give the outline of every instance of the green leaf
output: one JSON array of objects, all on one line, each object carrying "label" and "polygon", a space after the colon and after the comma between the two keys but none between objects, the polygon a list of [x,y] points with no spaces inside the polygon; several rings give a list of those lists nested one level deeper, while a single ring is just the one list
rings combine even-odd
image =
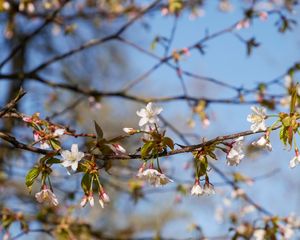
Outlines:
[{"label": "green leaf", "polygon": [[206,156],[202,156],[199,160],[200,160],[200,164],[199,169],[200,167],[199,172],[199,177],[200,177],[206,174],[208,166],[207,156],[206,158]]},{"label": "green leaf", "polygon": [[49,141],[51,146],[52,146],[52,148],[56,150],[60,150],[61,148],[61,146],[59,140],[56,139],[52,139]]},{"label": "green leaf", "polygon": [[279,132],[280,139],[283,143],[285,146],[287,143],[287,138],[288,140],[287,133],[287,128],[283,126],[280,128],[280,134]]},{"label": "green leaf", "polygon": [[211,151],[210,152],[209,150],[208,155],[215,160],[217,160],[217,158],[216,154]]},{"label": "green leaf", "polygon": [[290,146],[292,146],[293,136],[294,132],[293,134],[293,128],[294,127],[290,126],[288,128],[287,134],[288,132],[288,142]]},{"label": "green leaf", "polygon": [[57,164],[61,163],[61,160],[57,158],[50,158],[45,162],[48,164]]},{"label": "green leaf", "polygon": [[292,88],[291,96],[290,109],[290,113],[294,113],[295,111],[296,104],[297,100],[297,85]]},{"label": "green leaf", "polygon": [[40,169],[37,167],[35,167],[30,170],[29,171],[26,176],[25,181],[26,186],[31,190],[31,188],[35,180],[39,175],[40,173]]},{"label": "green leaf", "polygon": [[89,173],[85,173],[83,177],[82,178],[81,182],[81,186],[85,194],[88,194],[89,190],[90,192],[91,181],[91,177]]},{"label": "green leaf", "polygon": [[101,128],[97,123],[98,122],[94,121],[95,130],[97,134],[97,140],[103,139],[103,132]]},{"label": "green leaf", "polygon": [[143,145],[143,146],[141,150],[141,154],[142,158],[146,158],[153,149],[154,143],[151,141],[147,142]]},{"label": "green leaf", "polygon": [[174,143],[172,139],[168,137],[164,137],[163,142],[163,144],[167,146],[172,150],[174,150]]}]

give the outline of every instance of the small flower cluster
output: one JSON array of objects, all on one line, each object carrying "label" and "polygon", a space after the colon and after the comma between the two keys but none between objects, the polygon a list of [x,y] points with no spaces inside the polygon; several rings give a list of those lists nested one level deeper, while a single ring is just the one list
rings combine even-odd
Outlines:
[{"label": "small flower cluster", "polygon": [[244,152],[243,151],[243,143],[244,137],[240,137],[235,140],[235,141],[228,145],[229,147],[229,149],[226,156],[227,161],[227,165],[231,166],[238,165],[240,162],[245,156]]},{"label": "small flower cluster", "polygon": [[202,195],[211,195],[215,194],[215,190],[213,184],[210,183],[208,178],[206,175],[205,183],[203,187],[201,186],[199,178],[196,178],[193,186],[191,190],[191,195],[201,196]]},{"label": "small flower cluster", "polygon": [[168,184],[168,183],[173,182],[173,180],[169,178],[164,174],[162,172],[160,169],[158,170],[154,168],[153,163],[151,163],[149,168],[147,168],[147,163],[143,163],[138,172],[137,177],[142,180],[147,181],[149,184],[154,186],[157,187]]}]

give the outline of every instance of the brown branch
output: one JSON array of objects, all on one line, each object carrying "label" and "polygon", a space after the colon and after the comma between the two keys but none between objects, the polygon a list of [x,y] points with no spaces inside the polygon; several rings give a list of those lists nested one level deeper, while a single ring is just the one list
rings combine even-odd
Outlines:
[{"label": "brown branch", "polygon": [[0,118],[2,117],[12,109],[17,103],[26,93],[22,88],[19,91],[19,92],[15,98],[8,103],[5,107],[0,110]]}]

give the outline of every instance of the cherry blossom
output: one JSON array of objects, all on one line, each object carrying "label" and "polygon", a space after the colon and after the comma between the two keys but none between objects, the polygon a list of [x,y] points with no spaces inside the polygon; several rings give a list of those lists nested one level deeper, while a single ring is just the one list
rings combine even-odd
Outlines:
[{"label": "cherry blossom", "polygon": [[266,231],[263,229],[256,229],[253,234],[254,239],[257,240],[263,240],[266,238],[264,238],[266,234]]},{"label": "cherry blossom", "polygon": [[231,166],[236,165],[237,165],[240,163],[241,159],[243,159],[245,155],[244,154],[242,147],[243,147],[243,143],[244,137],[239,137],[239,138],[235,140],[226,156],[227,160],[227,165]]},{"label": "cherry blossom", "polygon": [[110,201],[110,200],[109,196],[103,191],[100,191],[99,194],[99,203],[102,208],[104,208],[104,204],[107,203],[111,202]]},{"label": "cherry blossom", "polygon": [[46,185],[44,185],[41,191],[35,194],[35,196],[36,200],[40,203],[46,202],[55,206],[59,205],[58,204],[58,200],[55,194],[49,189],[48,189]]},{"label": "cherry blossom", "polygon": [[251,145],[255,146],[256,147],[265,148],[269,151],[272,151],[272,146],[268,137],[265,136],[267,135],[262,135],[264,136],[261,136],[258,140],[251,143]]},{"label": "cherry blossom", "polygon": [[265,131],[267,129],[265,123],[265,119],[267,118],[266,113],[266,109],[262,107],[252,106],[251,109],[253,112],[253,113],[248,115],[246,120],[252,123],[251,128],[250,126],[251,131],[256,132],[261,130]]},{"label": "cherry blossom", "polygon": [[71,149],[71,151],[67,150],[65,150],[61,152],[61,155],[63,159],[62,165],[65,167],[71,167],[73,171],[76,171],[78,166],[78,162],[84,157],[84,153],[78,151],[78,145],[76,144],[72,144]]},{"label": "cherry blossom", "polygon": [[197,195],[197,196],[205,194],[204,193],[204,192],[199,180],[200,179],[196,179],[194,184],[191,190],[191,195]]},{"label": "cherry blossom", "polygon": [[142,108],[141,110],[136,112],[137,115],[141,118],[139,122],[139,126],[141,127],[148,123],[153,124],[157,123],[159,120],[157,116],[161,113],[163,109],[160,107],[155,107],[153,103],[151,102],[147,104],[146,108]]},{"label": "cherry blossom", "polygon": [[214,195],[216,193],[214,187],[211,183],[207,182],[204,184],[203,191],[203,193],[206,195]]},{"label": "cherry blossom", "polygon": [[290,160],[289,167],[291,168],[295,168],[300,162],[300,157],[298,149],[295,149],[295,156]]},{"label": "cherry blossom", "polygon": [[164,174],[159,172],[158,170],[151,168],[144,170],[141,167],[137,175],[137,177],[147,181],[152,185],[156,187],[168,184],[168,183],[173,182],[173,180],[169,178]]}]

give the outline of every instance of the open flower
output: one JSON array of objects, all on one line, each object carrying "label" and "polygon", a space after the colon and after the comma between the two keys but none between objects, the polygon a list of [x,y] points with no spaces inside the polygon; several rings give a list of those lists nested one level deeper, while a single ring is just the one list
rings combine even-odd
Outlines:
[{"label": "open flower", "polygon": [[251,128],[250,126],[251,131],[256,132],[260,130],[266,131],[265,130],[267,129],[265,123],[265,119],[267,118],[266,113],[266,109],[262,107],[260,107],[252,106],[251,109],[253,112],[253,113],[248,115],[246,120],[252,123]]},{"label": "open flower", "polygon": [[254,239],[257,240],[263,240],[265,239],[266,231],[263,229],[256,229],[253,234]]},{"label": "open flower", "polygon": [[59,205],[58,204],[58,200],[55,194],[49,189],[48,189],[46,185],[44,185],[41,191],[35,194],[35,196],[36,200],[40,203],[46,202],[55,206]]},{"label": "open flower", "polygon": [[65,131],[65,129],[61,128],[57,129],[56,129],[53,134],[53,136],[58,137],[64,135]]},{"label": "open flower", "polygon": [[295,156],[291,159],[289,164],[290,168],[293,168],[297,166],[300,162],[300,157],[298,149],[295,149]]},{"label": "open flower", "polygon": [[244,156],[243,148],[242,150],[243,145],[242,140],[243,142],[244,137],[239,137],[232,145],[228,153],[227,154],[226,159],[227,157],[227,164],[231,166],[236,165],[238,165],[240,163],[241,159],[243,159],[245,155]]},{"label": "open flower", "polygon": [[42,139],[39,133],[40,132],[35,131],[33,132],[34,140],[35,142],[39,142],[40,144],[40,148],[43,149],[49,149],[50,147],[51,146],[47,143],[48,142],[40,139]]},{"label": "open flower", "polygon": [[151,102],[147,104],[146,108],[142,108],[141,110],[136,112],[136,113],[140,118],[141,116],[140,122],[139,120],[139,125],[140,127],[148,123],[153,124],[158,122],[159,120],[157,116],[161,113],[163,109],[160,107],[155,107],[152,102]]},{"label": "open flower", "polygon": [[173,180],[169,178],[164,174],[159,172],[158,170],[151,168],[145,170],[142,168],[140,168],[138,173],[137,176],[138,177],[149,182],[149,184],[150,184],[156,187],[160,186],[165,185],[168,183],[173,182]]},{"label": "open flower", "polygon": [[200,196],[198,195],[203,195],[204,193],[202,186],[201,187],[199,179],[196,179],[194,184],[191,190],[191,195],[195,195]]},{"label": "open flower", "polygon": [[76,171],[78,166],[78,162],[84,157],[84,153],[78,151],[78,145],[76,144],[72,144],[71,149],[71,151],[67,150],[65,150],[61,152],[61,155],[63,159],[62,165],[65,167],[71,167],[73,171]]},{"label": "open flower", "polygon": [[256,147],[265,148],[269,151],[272,151],[272,146],[269,139],[266,135],[262,135],[264,136],[261,136],[258,140],[251,143],[251,145],[255,146]]}]

